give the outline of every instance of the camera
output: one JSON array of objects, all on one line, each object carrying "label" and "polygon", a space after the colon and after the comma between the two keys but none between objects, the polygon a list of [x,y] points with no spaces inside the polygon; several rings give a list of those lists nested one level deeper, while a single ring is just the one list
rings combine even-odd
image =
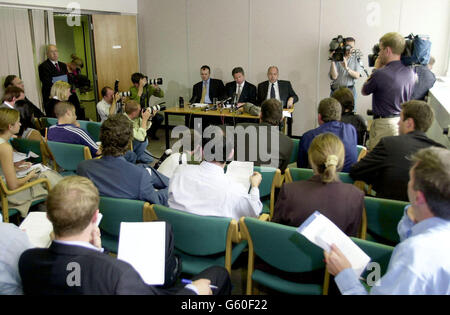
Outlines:
[{"label": "camera", "polygon": [[119,80],[116,80],[114,86],[114,94],[119,93],[120,97],[131,97],[131,93],[130,91],[120,92],[119,91]]},{"label": "camera", "polygon": [[166,106],[162,106],[165,102],[162,103],[157,105],[147,107],[151,110],[152,114],[153,113],[157,111],[162,111],[166,110]]},{"label": "camera", "polygon": [[146,76],[145,77],[147,80],[147,84],[154,85],[161,85],[163,84],[163,80],[162,78],[150,79]]},{"label": "camera", "polygon": [[119,92],[119,95],[122,97],[131,97],[131,91],[126,91],[122,92]]},{"label": "camera", "polygon": [[372,50],[372,54],[369,54],[368,57],[368,61],[369,67],[374,67],[376,59],[378,58],[380,50],[379,44],[377,44],[373,46]]},{"label": "camera", "polygon": [[329,45],[329,50],[330,52],[334,52],[332,56],[328,59],[336,62],[340,62],[344,60],[344,57],[348,51],[349,51],[353,48],[351,46],[346,44],[346,39],[342,35],[338,35],[337,37],[332,39]]}]

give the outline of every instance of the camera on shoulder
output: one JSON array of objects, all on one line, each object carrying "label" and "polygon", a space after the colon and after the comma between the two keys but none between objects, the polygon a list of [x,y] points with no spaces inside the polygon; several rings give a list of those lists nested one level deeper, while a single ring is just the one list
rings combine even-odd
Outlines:
[{"label": "camera on shoulder", "polygon": [[333,52],[332,56],[328,59],[336,62],[340,62],[344,60],[344,57],[348,51],[351,51],[352,47],[346,43],[346,39],[342,35],[338,35],[337,37],[332,39],[329,45],[329,49],[330,53]]}]

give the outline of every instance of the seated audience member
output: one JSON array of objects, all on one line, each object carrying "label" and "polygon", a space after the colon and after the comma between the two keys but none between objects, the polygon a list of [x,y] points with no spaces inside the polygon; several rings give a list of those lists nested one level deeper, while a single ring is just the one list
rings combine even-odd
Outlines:
[{"label": "seated audience member", "polygon": [[216,98],[219,100],[223,99],[226,94],[225,88],[222,80],[210,78],[210,67],[204,64],[200,69],[200,74],[202,81],[196,83],[193,87],[192,96],[190,100],[190,104],[197,103],[201,103],[212,104],[213,99]]},{"label": "seated audience member", "polygon": [[203,138],[203,155],[204,161],[199,165],[180,165],[175,171],[170,180],[169,191],[169,207],[176,209],[200,215],[228,217],[238,220],[241,216],[257,217],[260,213],[262,209],[262,204],[259,197],[259,186],[262,179],[261,174],[254,172],[250,179],[251,186],[250,193],[244,190],[242,186],[231,181],[224,173],[226,162],[232,159],[234,152],[231,143],[227,142],[227,138],[219,127],[215,126],[211,126],[205,129],[205,135],[212,131],[213,136],[210,142],[208,137]]},{"label": "seated audience member", "polygon": [[90,135],[85,131],[77,126],[77,117],[75,112],[75,108],[70,102],[60,102],[56,104],[54,111],[58,119],[58,124],[49,127],[48,132],[48,140],[51,141],[83,145],[89,147],[92,157],[101,155],[101,151],[96,143]]},{"label": "seated audience member", "polygon": [[[394,294],[429,295],[450,295],[450,227],[450,150],[434,147],[419,150],[412,158],[413,165],[410,171],[410,177],[407,189],[409,200],[412,204],[406,208],[403,216],[398,225],[398,231],[401,242],[395,247],[387,270],[383,277],[377,281],[371,289],[370,294],[390,295]],[[335,276],[335,280],[342,294],[368,294],[351,267],[350,263],[338,248],[333,244],[329,253],[324,252],[328,271]]]},{"label": "seated audience member", "polygon": [[351,90],[347,88],[340,88],[331,95],[334,99],[338,100],[342,107],[342,112],[341,121],[345,123],[353,125],[357,131],[358,145],[364,145],[366,139],[367,129],[367,123],[365,119],[360,115],[356,114],[354,111],[355,104],[354,103],[354,98],[353,94]]},{"label": "seated audience member", "polygon": [[97,104],[96,108],[99,115],[101,119],[101,123],[103,123],[108,117],[117,113],[117,102],[120,98],[120,95],[118,93],[114,94],[114,90],[111,88],[106,86],[101,90],[102,100]]},{"label": "seated audience member", "polygon": [[55,110],[54,110],[57,103],[62,102],[66,102],[68,101],[71,94],[71,87],[69,83],[62,81],[56,81],[51,88],[50,94],[50,98],[46,104],[45,103],[45,107],[46,117],[57,118],[55,114]]},{"label": "seated audience member", "polygon": [[377,197],[398,200],[408,201],[407,190],[407,185],[409,178],[408,172],[410,167],[410,163],[408,156],[423,148],[434,146],[442,147],[442,145],[428,138],[425,133],[430,127],[434,119],[433,109],[428,104],[422,101],[410,101],[403,104],[399,123],[399,136],[391,136],[382,138],[374,149],[367,154],[362,160],[352,166],[350,172],[350,176],[355,180],[360,180],[372,185]]},{"label": "seated audience member", "polygon": [[[202,136],[195,130],[190,130],[186,129],[181,140],[181,144],[180,151],[171,153],[165,160],[161,162],[159,166],[158,165],[159,161],[155,166],[160,173],[170,178],[171,178],[174,172],[179,165],[195,164],[199,164],[202,159]],[[175,145],[172,147],[175,148]]]},{"label": "seated audience member", "polygon": [[13,224],[5,223],[0,222],[0,295],[18,295],[22,294],[22,286],[18,268],[19,257],[24,251],[33,247],[28,238],[26,233]]},{"label": "seated audience member", "polygon": [[[89,179],[73,176],[64,179],[51,190],[47,202],[47,215],[52,224],[55,235],[55,239],[49,248],[38,248],[25,251],[19,259],[19,270],[22,280],[24,293],[32,295],[72,295],[76,294],[111,295],[129,294],[150,295],[171,294],[166,290],[145,284],[138,272],[128,263],[102,253],[100,231],[96,223],[99,212],[99,198],[98,191]],[[179,294],[230,294],[231,286],[228,274],[224,268],[216,266],[208,269],[193,278],[193,282],[177,292]],[[210,284],[219,287],[211,292]],[[80,273],[74,276],[77,269]]]},{"label": "seated audience member", "polygon": [[[25,96],[25,100],[19,102],[21,102],[28,112],[30,112],[30,116],[32,115],[36,118],[40,118],[45,116],[43,112],[35,105]],[[4,85],[5,89],[9,87],[10,86],[14,86],[20,88],[24,91],[25,91],[24,83],[18,76],[12,75],[8,75],[5,80]]]},{"label": "seated audience member", "polygon": [[92,180],[99,190],[101,196],[147,201],[152,204],[159,204],[167,206],[169,179],[149,166],[131,164],[125,159],[124,155],[128,149],[133,137],[133,129],[132,124],[128,118],[121,114],[117,114],[110,117],[102,124],[100,132],[100,140],[102,144],[102,158],[83,161],[78,165],[77,174],[83,176],[87,177]]},{"label": "seated audience member", "polygon": [[250,83],[245,80],[245,75],[244,71],[242,67],[237,67],[232,70],[232,74],[234,81],[227,83],[225,87],[227,94],[227,96],[232,98],[235,94],[237,98],[236,101],[239,107],[243,106],[246,103],[256,104],[257,92],[256,86]]},{"label": "seated audience member", "polygon": [[[13,163],[13,150],[11,146],[8,142],[13,136],[19,132],[20,127],[19,112],[13,109],[5,108],[0,108],[0,174],[5,180],[8,189],[15,190],[25,185],[31,180],[37,178],[36,170],[32,170],[24,178],[18,178],[16,172],[29,169],[33,164],[24,161]],[[8,202],[9,208],[17,209],[21,214],[22,218],[26,216],[33,201],[41,199],[47,195],[46,185],[40,184],[27,189],[12,195],[8,195]],[[51,184],[55,183],[61,179],[59,175],[52,176],[53,172],[49,170],[44,172],[40,175],[48,178]]]},{"label": "seated audience member", "polygon": [[25,99],[24,98],[24,91],[20,88],[12,86],[5,89],[5,91],[0,108],[6,108],[15,109],[15,105],[17,101]]},{"label": "seated audience member", "polygon": [[[263,102],[261,106],[260,124],[248,123],[238,124],[235,129],[235,159],[239,161],[253,161],[256,166],[268,166],[278,168],[283,172],[286,168],[290,159],[293,147],[293,143],[291,139],[280,131],[278,127],[282,120],[282,110],[281,103],[275,99],[270,99]],[[257,137],[252,138],[252,135]]]},{"label": "seated audience member", "polygon": [[298,181],[283,185],[277,200],[272,221],[278,223],[298,227],[316,210],[320,212],[327,217],[333,222],[345,233],[350,236],[357,236],[361,223],[362,213],[364,206],[364,193],[353,185],[341,182],[338,173],[342,168],[345,154],[343,142],[335,135],[330,133],[324,133],[315,137],[310,146],[308,152],[309,160],[314,172],[314,176],[308,180],[304,181]]},{"label": "seated audience member", "polygon": [[417,80],[414,86],[413,92],[410,100],[422,100],[426,101],[426,97],[428,96],[428,92],[434,85],[436,78],[433,72],[431,71],[435,61],[434,57],[430,57],[429,63],[426,65],[421,65],[414,67],[417,76]]},{"label": "seated audience member", "polygon": [[137,161],[146,164],[153,162],[153,159],[148,151],[146,151],[148,144],[147,134],[147,130],[151,127],[151,121],[152,113],[150,109],[142,109],[141,105],[135,101],[128,101],[125,105],[125,111],[124,116],[128,118],[132,122],[133,130],[133,150],[137,157]]},{"label": "seated audience member", "polygon": [[320,102],[318,110],[318,121],[320,126],[318,128],[310,130],[304,133],[300,141],[298,154],[297,167],[302,168],[308,168],[308,149],[312,141],[317,135],[328,132],[337,135],[343,143],[345,148],[345,159],[342,171],[347,173],[350,169],[350,168],[357,160],[357,138],[356,129],[351,125],[340,121],[341,119],[342,107],[336,99],[332,98],[325,98]]},{"label": "seated audience member", "polygon": [[[150,100],[151,96],[155,96],[159,98],[164,98],[164,91],[156,84],[151,85],[147,83],[147,78],[141,73],[134,73],[131,78],[133,85],[130,89],[131,94],[130,99],[135,101],[139,103],[144,110],[150,106]],[[151,123],[149,128],[147,132],[148,137],[153,140],[160,140],[156,135],[157,131],[161,125],[164,120],[164,116],[156,110],[150,118]]]}]

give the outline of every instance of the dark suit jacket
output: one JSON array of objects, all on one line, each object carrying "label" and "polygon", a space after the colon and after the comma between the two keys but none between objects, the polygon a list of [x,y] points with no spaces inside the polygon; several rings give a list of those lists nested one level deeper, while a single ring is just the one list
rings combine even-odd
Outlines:
[{"label": "dark suit jacket", "polygon": [[[222,81],[222,80],[215,79],[211,78],[210,80],[209,91],[209,96],[212,102],[213,98],[218,98],[218,100],[220,100],[224,99],[226,94],[224,85]],[[199,82],[193,86],[193,93],[192,97],[190,100],[191,104],[195,103],[199,103],[201,100],[203,85],[203,81]]]},{"label": "dark suit jacket", "polygon": [[[278,80],[278,86],[280,95],[280,99],[283,103],[285,109],[287,106],[287,102],[290,97],[294,97],[294,105],[299,99],[292,87],[290,81]],[[258,91],[257,102],[259,106],[266,100],[268,92],[269,85],[269,81],[265,81],[259,84],[258,85]]]},{"label": "dark suit jacket", "polygon": [[[36,248],[25,251],[19,259],[19,271],[22,281],[24,294],[39,295],[76,295],[83,294],[106,295],[135,294],[146,295],[167,294],[164,290],[145,284],[141,277],[131,265],[101,252],[79,246],[54,243],[47,249]],[[67,280],[75,280],[74,272],[78,269],[69,263],[75,263],[79,265],[80,275],[80,286],[69,286]],[[183,288],[179,294],[195,294],[191,290]]]},{"label": "dark suit jacket", "polygon": [[323,185],[318,174],[306,181],[298,181],[283,185],[277,200],[274,211],[274,215],[272,222],[298,227],[314,212],[318,211],[327,217],[341,229],[345,233],[350,236],[356,236],[360,226],[364,204],[364,193],[353,185],[340,182],[333,182]]},{"label": "dark suit jacket", "polygon": [[[246,81],[245,80],[245,84],[241,92],[240,99],[239,97],[238,103],[251,103],[255,105],[256,105],[257,93],[257,91],[256,86]],[[228,83],[227,82],[226,87],[227,97],[232,97],[236,93],[236,89],[237,85],[235,81],[233,81]]]},{"label": "dark suit jacket", "polygon": [[373,189],[376,191],[377,197],[398,200],[408,201],[407,190],[407,186],[409,179],[409,171],[411,164],[407,157],[421,149],[433,146],[443,147],[442,145],[430,139],[423,132],[415,131],[405,135],[384,137],[380,141],[373,150],[366,155],[362,160],[352,166],[350,172],[350,176],[355,180],[361,180],[369,184],[373,185]]},{"label": "dark suit jacket", "polygon": [[49,100],[51,88],[53,84],[52,81],[53,77],[64,75],[68,73],[67,66],[66,64],[58,61],[58,64],[60,68],[60,71],[58,71],[52,62],[48,59],[40,64],[38,69],[39,73],[39,77],[42,83],[42,89],[43,103],[46,104]]},{"label": "dark suit jacket", "polygon": [[[283,173],[289,163],[293,147],[293,142],[289,137],[280,132],[278,127],[271,128],[272,126],[266,123],[257,124],[251,123],[244,123],[236,125],[235,144],[235,160],[240,161],[253,161],[256,166],[269,166],[279,168]],[[255,127],[256,135],[257,139],[253,140],[250,139],[249,134],[251,134],[251,130],[245,134],[239,131],[239,127],[243,127],[245,129],[248,127]],[[260,137],[265,133],[267,148],[265,151],[260,148]],[[276,139],[277,137],[279,146],[278,148],[272,146],[272,139]],[[245,143],[240,143],[239,138],[241,135],[245,135]],[[268,154],[269,160],[263,156]],[[260,153],[264,154],[262,157]],[[264,152],[260,152],[261,149]],[[271,158],[273,155],[274,159]]]}]

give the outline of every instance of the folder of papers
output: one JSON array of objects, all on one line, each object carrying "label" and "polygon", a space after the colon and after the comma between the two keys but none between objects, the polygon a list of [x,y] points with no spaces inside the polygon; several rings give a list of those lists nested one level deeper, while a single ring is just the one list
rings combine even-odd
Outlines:
[{"label": "folder of papers", "polygon": [[238,185],[242,187],[243,191],[248,194],[250,187],[250,177],[253,173],[254,163],[252,162],[248,162],[232,161],[227,167],[226,175],[230,180],[234,182]]},{"label": "folder of papers", "polygon": [[297,232],[303,235],[309,240],[329,253],[332,244],[336,245],[350,262],[353,270],[358,278],[362,274],[367,265],[370,261],[370,257],[363,251],[344,233],[330,220],[319,212],[315,211],[297,230]]}]

